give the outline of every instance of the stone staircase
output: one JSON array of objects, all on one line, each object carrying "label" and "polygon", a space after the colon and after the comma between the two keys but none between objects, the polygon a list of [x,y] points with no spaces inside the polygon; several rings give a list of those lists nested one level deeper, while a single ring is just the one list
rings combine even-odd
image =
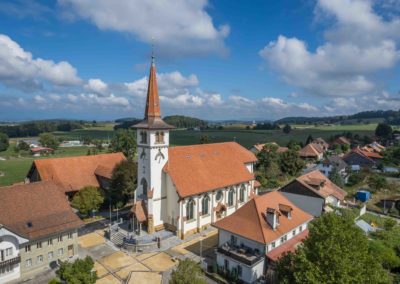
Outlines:
[{"label": "stone staircase", "polygon": [[120,232],[116,231],[113,231],[112,234],[111,240],[115,245],[120,247],[121,246],[123,245],[123,240],[125,236],[125,235]]}]

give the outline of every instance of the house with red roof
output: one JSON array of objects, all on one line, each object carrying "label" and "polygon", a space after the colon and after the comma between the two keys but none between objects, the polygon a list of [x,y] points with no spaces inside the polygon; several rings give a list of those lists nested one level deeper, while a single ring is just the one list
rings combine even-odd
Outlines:
[{"label": "house with red roof", "polygon": [[59,261],[66,261],[78,256],[78,228],[84,224],[72,210],[60,185],[50,181],[43,181],[34,183],[0,187],[0,270],[0,283],[7,283],[17,280],[27,280],[37,273],[41,273],[51,265],[55,264]]},{"label": "house with red roof", "polygon": [[253,283],[266,274],[269,270],[274,269],[275,262],[286,252],[294,252],[299,244],[308,236],[308,224],[313,219],[312,215],[304,211],[298,207],[280,192],[276,191],[255,197],[231,215],[223,219],[216,222],[213,226],[218,228],[218,232],[217,265],[223,270],[231,272],[234,271],[240,280],[246,283]]},{"label": "house with red roof", "polygon": [[306,160],[308,160],[319,161],[323,159],[324,149],[321,145],[313,143],[309,143],[301,149],[300,148],[299,153],[300,157]]},{"label": "house with red roof", "polygon": [[319,170],[315,170],[305,174],[295,179],[291,182],[279,189],[286,197],[303,210],[317,217],[321,215],[325,210],[327,205],[339,207],[341,206],[348,192],[346,192],[331,181]]},{"label": "house with red roof", "polygon": [[76,192],[87,186],[93,186],[99,188],[107,188],[111,179],[113,169],[121,162],[126,159],[123,153],[108,153],[106,154],[56,158],[38,159],[33,161],[32,165],[27,175],[28,182],[49,181],[57,183],[67,195],[72,195]]},{"label": "house with red roof", "polygon": [[376,167],[382,161],[383,157],[382,155],[376,152],[368,150],[364,148],[357,147],[353,149],[350,152],[343,156],[343,160],[349,165],[353,168],[369,168]]},{"label": "house with red roof", "polygon": [[138,187],[135,192],[135,202],[132,209],[133,223],[136,231],[147,227],[148,233],[164,229],[171,230],[182,238],[194,233],[201,231],[220,219],[230,215],[252,198],[257,191],[253,169],[257,159],[254,154],[235,142],[218,143],[173,147],[169,147],[169,131],[174,127],[162,121],[156,76],[156,70],[153,57],[150,70],[144,119],[133,127],[137,133],[138,167]]}]

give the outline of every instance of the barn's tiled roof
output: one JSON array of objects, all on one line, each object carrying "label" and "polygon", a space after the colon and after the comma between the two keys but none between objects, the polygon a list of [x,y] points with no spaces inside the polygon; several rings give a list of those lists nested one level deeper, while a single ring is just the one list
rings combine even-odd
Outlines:
[{"label": "barn's tiled roof", "polygon": [[86,186],[91,186],[100,187],[96,174],[102,176],[109,177],[112,170],[118,164],[126,158],[122,153],[108,153],[110,154],[105,154],[82,156],[59,158],[51,158],[34,160],[33,165],[37,170],[42,181],[53,181],[61,185],[65,192],[77,191]]},{"label": "barn's tiled roof", "polygon": [[23,237],[30,239],[35,239],[76,228],[84,224],[73,212],[62,190],[58,184],[47,181],[28,184],[0,187],[0,224],[4,225],[9,230]]}]

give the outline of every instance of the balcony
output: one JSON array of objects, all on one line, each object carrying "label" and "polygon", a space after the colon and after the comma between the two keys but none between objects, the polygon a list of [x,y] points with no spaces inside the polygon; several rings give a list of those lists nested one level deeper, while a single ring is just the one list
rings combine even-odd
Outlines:
[{"label": "balcony", "polygon": [[217,252],[225,255],[231,258],[249,266],[252,266],[262,260],[264,256],[263,255],[259,250],[250,248],[245,246],[236,246],[232,244],[228,242],[217,248]]},{"label": "balcony", "polygon": [[17,264],[21,262],[21,258],[19,254],[18,256],[7,259],[0,261],[0,268],[7,267],[5,266],[13,265]]}]

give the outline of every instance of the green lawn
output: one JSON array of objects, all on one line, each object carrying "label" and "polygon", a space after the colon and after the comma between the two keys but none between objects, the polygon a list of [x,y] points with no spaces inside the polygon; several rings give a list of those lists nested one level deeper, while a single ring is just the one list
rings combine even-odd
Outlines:
[{"label": "green lawn", "polygon": [[0,176],[0,186],[10,185],[17,182],[23,182],[27,174],[32,163],[32,159],[27,159],[29,158],[24,159],[20,158],[22,159],[15,159],[3,161],[0,161],[0,170],[4,175],[5,176]]}]

